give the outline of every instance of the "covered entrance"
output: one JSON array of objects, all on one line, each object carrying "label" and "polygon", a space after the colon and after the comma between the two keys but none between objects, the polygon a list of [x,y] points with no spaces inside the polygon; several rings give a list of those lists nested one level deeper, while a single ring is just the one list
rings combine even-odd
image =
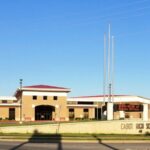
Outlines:
[{"label": "covered entrance", "polygon": [[54,106],[46,105],[38,105],[40,106],[36,106],[35,109],[35,120],[52,120],[52,111],[53,113],[55,111],[55,107]]}]

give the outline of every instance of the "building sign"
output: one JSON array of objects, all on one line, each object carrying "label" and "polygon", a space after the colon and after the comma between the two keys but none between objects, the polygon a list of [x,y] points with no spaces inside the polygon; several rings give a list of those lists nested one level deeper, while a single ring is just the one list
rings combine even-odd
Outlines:
[{"label": "building sign", "polygon": [[[136,123],[135,126],[136,129],[150,129],[150,123],[145,123],[147,124],[141,123]],[[134,124],[132,123],[121,123],[121,127],[122,131],[124,129],[133,129],[134,128]]]},{"label": "building sign", "polygon": [[117,111],[125,111],[130,112],[137,111],[135,112],[139,111],[143,111],[143,105],[139,105],[129,104],[115,104],[114,106],[114,110]]}]

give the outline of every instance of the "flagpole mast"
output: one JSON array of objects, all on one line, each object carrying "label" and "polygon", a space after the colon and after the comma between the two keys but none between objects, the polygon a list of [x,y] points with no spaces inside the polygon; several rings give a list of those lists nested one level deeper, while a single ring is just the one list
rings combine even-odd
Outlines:
[{"label": "flagpole mast", "polygon": [[110,77],[111,73],[111,64],[110,66],[111,60],[111,56],[110,58],[111,54],[110,41],[111,41],[110,38],[110,25],[109,23],[109,27],[108,38],[108,102],[111,102],[111,81]]},{"label": "flagpole mast", "polygon": [[114,102],[114,36],[112,36],[112,102]]}]

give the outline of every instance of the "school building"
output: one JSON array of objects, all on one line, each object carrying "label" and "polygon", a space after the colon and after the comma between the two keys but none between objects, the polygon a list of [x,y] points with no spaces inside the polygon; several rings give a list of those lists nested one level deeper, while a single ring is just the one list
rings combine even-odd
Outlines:
[{"label": "school building", "polygon": [[147,121],[150,119],[150,99],[138,96],[122,95],[116,95],[112,96],[112,102],[109,102],[109,97],[101,95],[95,96],[88,96],[68,98],[68,93],[72,91],[68,88],[52,86],[44,85],[35,85],[31,86],[25,86],[18,88],[13,96],[0,96],[0,120],[4,120],[27,121],[45,121],[43,120],[50,121],[67,121],[72,120],[91,119],[89,120],[98,119],[116,120],[123,119],[137,119]]}]

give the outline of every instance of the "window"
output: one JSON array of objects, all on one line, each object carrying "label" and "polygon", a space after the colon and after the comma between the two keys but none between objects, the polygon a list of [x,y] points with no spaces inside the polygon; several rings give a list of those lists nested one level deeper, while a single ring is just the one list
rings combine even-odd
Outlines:
[{"label": "window", "polygon": [[67,101],[67,104],[76,104],[76,102],[71,101]]},{"label": "window", "polygon": [[69,108],[69,117],[70,119],[74,119],[74,109],[73,108]]},{"label": "window", "polygon": [[37,96],[33,96],[32,98],[33,100],[37,100]]},{"label": "window", "polygon": [[59,97],[55,96],[54,95],[53,100],[58,100],[58,98]]},{"label": "window", "polygon": [[88,109],[84,109],[84,112],[88,112],[89,110]]},{"label": "window", "polygon": [[7,103],[7,100],[2,100],[2,103]]},{"label": "window", "polygon": [[43,100],[47,100],[47,96],[43,96]]},{"label": "window", "polygon": [[89,118],[89,109],[85,109],[83,110],[84,114],[84,118],[87,119]]},{"label": "window", "polygon": [[70,107],[69,112],[74,112],[74,110],[75,109],[71,108]]},{"label": "window", "polygon": [[78,101],[78,104],[87,105],[93,105],[95,103],[88,101],[90,102]]}]

